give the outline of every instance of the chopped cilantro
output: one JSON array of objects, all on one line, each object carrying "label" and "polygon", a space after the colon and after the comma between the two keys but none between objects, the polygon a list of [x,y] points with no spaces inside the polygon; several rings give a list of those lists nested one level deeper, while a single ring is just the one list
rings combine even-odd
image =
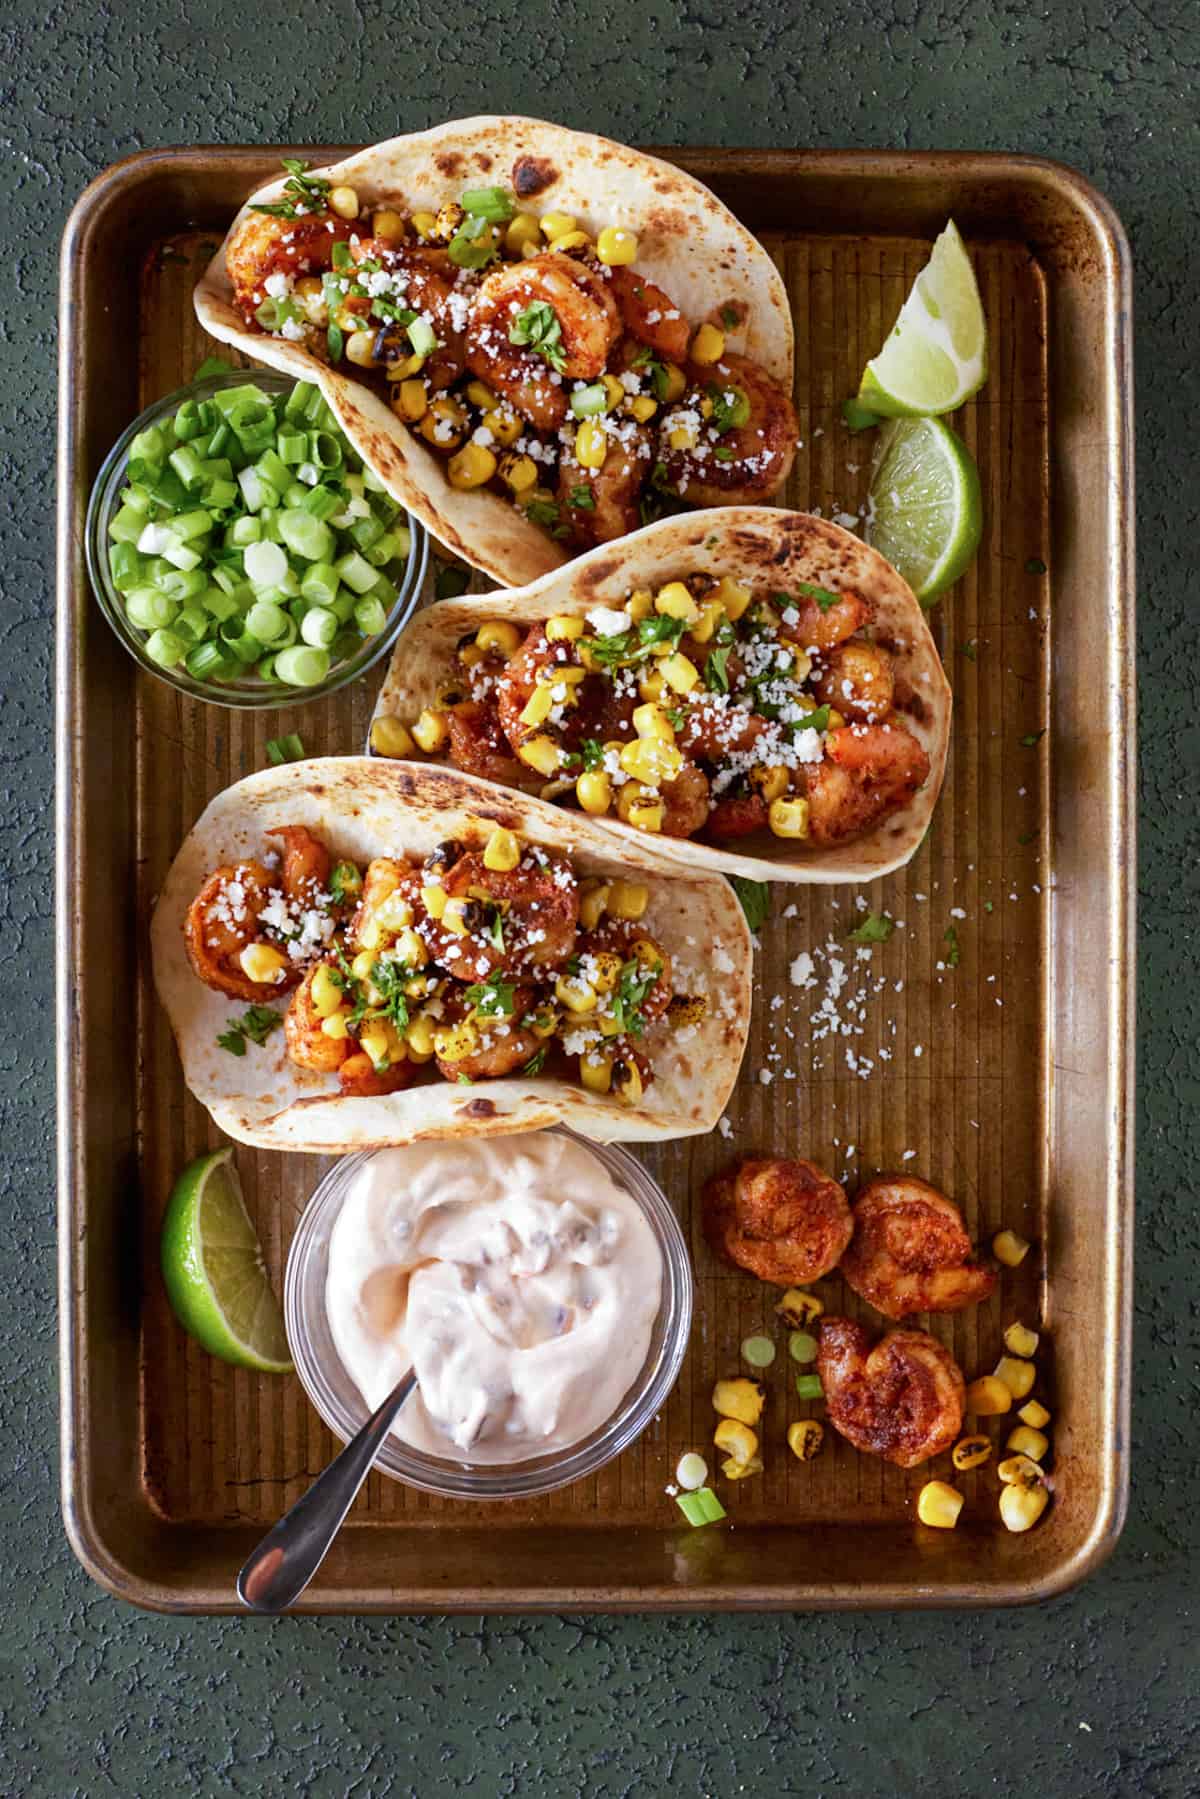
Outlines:
[{"label": "chopped cilantro", "polygon": [[340,327],[336,324],[331,322],[327,329],[327,346],[331,361],[335,363],[341,359],[344,346],[344,336]]},{"label": "chopped cilantro", "polygon": [[713,455],[715,460],[722,463],[729,463],[733,462],[735,458],[735,454],[733,450],[727,447],[718,447],[713,450]]},{"label": "chopped cilantro", "polygon": [[1024,846],[1033,841],[1036,835],[1036,831],[1028,831],[1019,835],[1017,841],[1019,845]]},{"label": "chopped cilantro", "polygon": [[414,975],[411,966],[392,957],[382,956],[376,958],[371,974],[371,985],[380,993],[380,1004],[372,1008],[374,1014],[388,1018],[401,1034],[408,1028],[409,1013],[404,986]]},{"label": "chopped cilantro", "polygon": [[435,580],[435,596],[438,600],[462,596],[469,584],[471,570],[457,564],[446,564],[439,568]]},{"label": "chopped cilantro", "polygon": [[357,898],[362,892],[362,876],[356,865],[348,861],[339,861],[334,865],[330,879],[330,895],[335,905],[342,905]]},{"label": "chopped cilantro", "polygon": [[548,531],[554,537],[560,539],[565,538],[569,532],[568,526],[562,521],[557,504],[553,501],[545,500],[535,500],[525,507],[526,518]]},{"label": "chopped cilantro", "polygon": [[816,585],[801,581],[797,581],[796,585],[799,591],[807,597],[814,599],[822,613],[826,612],[837,603],[839,596],[831,591]]},{"label": "chopped cilantro", "polygon": [[584,739],[582,745],[582,762],[584,769],[590,771],[598,769],[603,765],[604,749],[603,743],[599,740],[593,739]]},{"label": "chopped cilantro", "polygon": [[737,308],[728,304],[722,307],[720,316],[724,327],[728,330],[736,329],[740,322],[740,315]]},{"label": "chopped cilantro", "polygon": [[477,1012],[486,1017],[509,1017],[513,1015],[515,987],[504,981],[500,971],[494,971],[486,981],[469,986],[466,990],[464,998]]},{"label": "chopped cilantro", "polygon": [[880,914],[869,913],[863,918],[856,928],[847,933],[851,941],[863,944],[883,943],[889,940],[896,928],[894,919],[885,912]]},{"label": "chopped cilantro", "polygon": [[960,965],[961,955],[956,927],[952,924],[944,933],[944,940],[948,947],[944,958],[949,968],[955,968]]},{"label": "chopped cilantro", "polygon": [[665,642],[678,642],[686,630],[686,621],[669,615],[656,613],[639,621],[638,633],[641,645],[651,646]]},{"label": "chopped cilantro", "polygon": [[681,708],[667,708],[667,715],[672,727],[677,733],[682,730],[686,721],[685,711]]},{"label": "chopped cilantro", "polygon": [[704,672],[705,684],[710,691],[724,694],[729,692],[729,679],[727,669],[727,663],[730,652],[730,648],[716,648],[711,650],[705,664]]},{"label": "chopped cilantro", "polygon": [[471,1085],[474,1083],[471,1077],[464,1073],[461,1073],[456,1076],[456,1084]]},{"label": "chopped cilantro", "polygon": [[1025,564],[1025,571],[1030,574],[1041,576],[1047,573],[1047,564],[1040,558],[1032,557],[1027,560]]},{"label": "chopped cilantro", "polygon": [[993,903],[989,900],[984,902],[984,909],[987,914],[991,914],[994,909]]},{"label": "chopped cilantro", "polygon": [[555,371],[562,373],[566,359],[559,320],[552,307],[546,301],[534,301],[516,316],[509,329],[509,342],[515,345],[526,346],[536,354],[541,355]]},{"label": "chopped cilantro", "polygon": [[203,360],[194,373],[193,380],[198,381],[217,374],[224,374],[233,372],[233,365],[222,358],[215,356],[210,356]]},{"label": "chopped cilantro", "polygon": [[711,383],[706,386],[706,394],[713,405],[709,423],[720,434],[747,425],[750,415],[750,405],[748,397],[741,389],[732,386],[724,387]]},{"label": "chopped cilantro", "polygon": [[975,663],[977,659],[977,640],[972,639],[967,641],[963,646],[962,653],[970,662]]},{"label": "chopped cilantro", "polygon": [[595,497],[590,486],[585,483],[581,483],[570,488],[568,496],[568,504],[574,508],[591,511],[595,509]]},{"label": "chopped cilantro", "polygon": [[284,182],[284,192],[287,198],[279,202],[253,205],[250,210],[278,218],[294,219],[302,213],[326,211],[326,200],[331,184],[323,178],[306,174],[306,164],[302,160],[285,158],[281,163],[289,178]]},{"label": "chopped cilantro", "polygon": [[662,360],[654,356],[649,347],[643,347],[636,352],[631,361],[631,368],[645,370],[649,377],[654,394],[660,402],[666,400],[669,388],[669,376],[666,366]]},{"label": "chopped cilantro", "polygon": [[543,1044],[522,1068],[522,1073],[533,1076],[541,1072],[544,1066],[548,1054],[547,1045]]},{"label": "chopped cilantro", "polygon": [[808,729],[823,732],[828,730],[831,707],[827,704],[820,707],[796,721],[791,728],[796,733]]},{"label": "chopped cilantro", "polygon": [[492,945],[498,952],[503,953],[505,949],[505,944],[503,928],[503,912],[496,906],[491,920],[488,933]]},{"label": "chopped cilantro", "polygon": [[232,1026],[224,1032],[217,1035],[216,1041],[219,1046],[234,1056],[244,1057],[246,1049],[246,1042],[244,1034],[236,1027]]},{"label": "chopped cilantro", "polygon": [[1019,741],[1022,747],[1035,747],[1046,734],[1046,728],[1045,727],[1035,732],[1029,733],[1021,737]]},{"label": "chopped cilantro", "polygon": [[641,1015],[641,1008],[662,971],[662,964],[658,962],[646,967],[635,959],[622,964],[617,988],[612,1001],[613,1018],[620,1033],[640,1037],[644,1032],[644,1021]]},{"label": "chopped cilantro", "polygon": [[770,885],[740,876],[733,876],[729,879],[740,902],[749,927],[753,931],[758,931],[769,916],[771,907]]},{"label": "chopped cilantro", "polygon": [[239,1019],[231,1020],[225,1032],[219,1034],[216,1040],[219,1046],[229,1053],[239,1057],[244,1056],[247,1037],[258,1046],[263,1046],[268,1036],[283,1023],[281,1014],[267,1007],[254,1004]]}]

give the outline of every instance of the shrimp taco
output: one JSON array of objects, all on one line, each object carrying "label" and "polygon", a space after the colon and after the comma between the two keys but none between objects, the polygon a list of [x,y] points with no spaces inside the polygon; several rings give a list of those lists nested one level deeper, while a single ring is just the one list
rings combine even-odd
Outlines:
[{"label": "shrimp taco", "polygon": [[691,866],[767,880],[834,882],[872,879],[906,863],[925,833],[941,788],[949,740],[952,697],[927,622],[909,586],[878,553],[832,522],[771,508],[733,508],[666,519],[517,591],[444,601],[414,617],[398,642],[377,705],[370,746],[379,755],[426,752],[480,777],[534,793],[600,822],[630,846],[647,840]]},{"label": "shrimp taco", "polygon": [[510,586],[529,582],[579,551],[622,536],[669,510],[766,500],[783,486],[796,450],[792,325],[784,284],[767,253],[705,186],[663,161],[595,136],[520,117],[477,117],[391,140],[319,171],[289,160],[286,175],[249,198],[195,292],[196,313],[207,331],[263,363],[318,385],[348,436],[388,489],[452,551]]},{"label": "shrimp taco", "polygon": [[240,1141],[285,1149],[331,1151],[565,1124],[596,1140],[654,1140],[709,1131],[720,1117],[738,1072],[749,1026],[751,950],[746,924],[730,887],[665,864],[649,842],[626,847],[586,818],[571,830],[555,808],[443,769],[333,757],[269,769],[231,786],[211,803],[186,839],[168,874],[151,924],[155,982],[178,1044],[187,1084],[223,1131]]}]

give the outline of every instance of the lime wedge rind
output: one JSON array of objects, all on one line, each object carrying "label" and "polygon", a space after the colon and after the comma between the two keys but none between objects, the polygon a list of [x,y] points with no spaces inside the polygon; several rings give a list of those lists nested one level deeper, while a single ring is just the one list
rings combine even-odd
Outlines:
[{"label": "lime wedge rind", "polygon": [[987,342],[986,323],[972,261],[952,220],[935,241],[928,263],[918,275],[894,325],[877,356],[866,365],[857,398],[867,409],[890,418],[937,416],[951,412],[980,390],[987,378]]},{"label": "lime wedge rind", "polygon": [[982,499],[978,473],[968,447],[942,420],[923,418],[891,421],[881,428],[874,464],[865,538],[898,569],[923,604],[930,604],[960,577],[977,551],[982,533]]}]

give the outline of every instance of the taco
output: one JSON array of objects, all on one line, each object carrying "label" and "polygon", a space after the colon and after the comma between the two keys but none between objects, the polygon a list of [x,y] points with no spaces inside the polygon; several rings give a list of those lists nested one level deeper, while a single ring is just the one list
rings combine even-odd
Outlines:
[{"label": "taco", "polygon": [[705,187],[672,166],[603,138],[520,117],[477,117],[390,140],[317,172],[296,161],[244,205],[195,293],[196,314],[206,331],[276,369],[317,384],[352,442],[397,500],[417,515],[446,547],[508,585],[527,583],[585,548],[623,535],[668,509],[767,500],[783,486],[795,455],[792,324],[784,285],[768,254]]},{"label": "taco", "polygon": [[944,778],[952,698],[925,616],[904,580],[878,553],[838,526],[809,515],[764,508],[731,508],[666,519],[517,591],[444,601],[416,615],[399,639],[377,704],[369,745],[376,755],[430,753],[473,774],[579,809],[633,845],[647,840],[691,866],[767,880],[838,882],[872,879],[906,863],[927,829]]},{"label": "taco", "polygon": [[187,1084],[223,1131],[240,1141],[284,1149],[340,1151],[433,1138],[523,1131],[559,1123],[600,1141],[664,1139],[711,1130],[721,1114],[738,1073],[749,1027],[751,946],[738,902],[726,883],[681,872],[644,842],[627,849],[586,818],[573,829],[555,808],[452,772],[356,757],[315,760],[265,770],[220,793],[193,827],[168,873],[151,926],[155,982],[176,1038]]}]

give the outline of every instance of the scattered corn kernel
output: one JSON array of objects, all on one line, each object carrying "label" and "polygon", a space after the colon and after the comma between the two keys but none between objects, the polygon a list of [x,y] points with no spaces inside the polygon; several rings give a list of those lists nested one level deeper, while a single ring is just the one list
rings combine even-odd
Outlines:
[{"label": "scattered corn kernel", "polygon": [[667,690],[661,674],[656,668],[639,677],[638,685],[641,698],[647,701],[655,701],[661,699]]},{"label": "scattered corn kernel", "polygon": [[979,1416],[1002,1415],[1011,1409],[1013,1395],[1006,1383],[993,1375],[986,1375],[968,1384],[965,1395],[965,1409],[968,1415]]},{"label": "scattered corn kernel", "polygon": [[621,919],[635,921],[643,916],[648,905],[649,891],[644,884],[617,879],[608,884],[607,908],[611,915]]},{"label": "scattered corn kernel", "polygon": [[677,651],[666,658],[661,665],[661,673],[665,682],[673,691],[685,696],[695,688],[700,679],[699,671],[687,656]]},{"label": "scattered corn kernel", "polygon": [[529,213],[517,213],[507,224],[504,235],[504,247],[512,257],[522,257],[528,245],[532,245],[536,247],[540,245],[540,225],[536,216]]},{"label": "scattered corn kernel", "polygon": [[1014,1453],[1026,1456],[1036,1463],[1042,1463],[1049,1449],[1049,1439],[1043,1432],[1026,1425],[1020,1425],[1010,1433],[1006,1441],[1006,1447]]},{"label": "scattered corn kernel", "polygon": [[998,1463],[997,1474],[1002,1484],[1017,1484],[1034,1485],[1041,1484],[1043,1480],[1043,1471],[1037,1463],[1024,1454],[1016,1454]]},{"label": "scattered corn kernel", "polygon": [[820,1451],[824,1438],[824,1429],[819,1421],[812,1419],[794,1421],[787,1429],[787,1443],[793,1454],[801,1461],[813,1459]]},{"label": "scattered corn kernel", "polygon": [[1019,1533],[1029,1529],[1038,1522],[1048,1503],[1049,1495],[1045,1485],[1006,1485],[1000,1494],[999,1505],[1001,1519],[1009,1531]]},{"label": "scattered corn kernel", "polygon": [[424,943],[418,932],[410,926],[402,929],[393,943],[396,960],[406,968],[413,971],[421,969],[427,964],[428,956]]},{"label": "scattered corn kernel", "polygon": [[457,490],[470,491],[487,483],[496,473],[497,459],[490,449],[472,442],[467,444],[449,459],[447,467],[450,484]]},{"label": "scattered corn kernel", "polygon": [[499,466],[500,477],[514,494],[521,495],[527,493],[537,485],[538,477],[538,467],[529,455],[509,453],[502,457]]},{"label": "scattered corn kernel", "polygon": [[699,364],[711,364],[717,362],[725,352],[725,338],[722,331],[710,324],[704,323],[697,330],[692,341],[690,353],[692,361]]},{"label": "scattered corn kernel", "polygon": [[931,1480],[922,1487],[917,1504],[918,1517],[922,1523],[933,1528],[954,1529],[963,1504],[963,1495],[947,1483],[937,1480]]},{"label": "scattered corn kernel", "polygon": [[421,237],[427,239],[436,235],[437,227],[436,215],[431,211],[420,210],[411,214],[413,227]]},{"label": "scattered corn kernel", "polygon": [[648,787],[656,787],[676,779],[683,766],[683,754],[674,743],[673,736],[670,742],[657,737],[639,738],[625,745],[620,754],[620,765],[623,771]]},{"label": "scattered corn kernel", "polygon": [[464,222],[465,215],[464,210],[459,203],[452,201],[440,206],[435,217],[435,234],[446,241],[453,237]]},{"label": "scattered corn kernel", "polygon": [[429,917],[436,922],[442,920],[448,898],[444,888],[439,885],[423,887],[421,896],[424,907]]},{"label": "scattered corn kernel", "polygon": [[405,1033],[405,1039],[410,1058],[415,1061],[426,1061],[432,1058],[434,1051],[434,1028],[430,1018],[423,1014],[418,1014],[411,1018]]},{"label": "scattered corn kernel", "polygon": [[768,805],[785,796],[787,792],[789,776],[787,768],[780,766],[755,768],[750,771],[751,784],[755,787]]},{"label": "scattered corn kernel", "polygon": [[399,718],[391,715],[382,715],[374,720],[371,729],[371,748],[378,754],[389,757],[405,757],[412,754],[414,745],[411,733]]},{"label": "scattered corn kernel", "polygon": [[609,265],[631,265],[637,258],[639,247],[637,236],[622,226],[607,226],[599,232],[596,242],[596,249],[599,260]]},{"label": "scattered corn kernel", "polygon": [[1018,1322],[1014,1322],[1004,1331],[1004,1345],[1015,1356],[1029,1358],[1035,1354],[1039,1344],[1039,1334]]},{"label": "scattered corn kernel", "polygon": [[573,215],[552,212],[543,215],[539,221],[541,230],[546,239],[552,242],[555,238],[577,229],[578,221]]},{"label": "scattered corn kernel", "polygon": [[814,1294],[798,1288],[791,1288],[786,1290],[775,1308],[776,1315],[790,1328],[799,1329],[822,1317],[824,1310],[823,1302]]},{"label": "scattered corn kernel", "polygon": [[691,637],[698,643],[706,643],[711,640],[724,615],[719,605],[707,603],[702,606],[698,617],[689,628]]},{"label": "scattered corn kernel", "polygon": [[354,188],[342,185],[331,188],[328,198],[331,209],[344,219],[349,220],[357,218],[359,211],[359,202],[357,193]]},{"label": "scattered corn kernel", "polygon": [[655,609],[659,614],[690,622],[699,617],[699,609],[690,591],[682,581],[674,581],[665,584],[658,592],[654,601]]},{"label": "scattered corn kernel", "polygon": [[709,596],[710,602],[720,604],[727,618],[736,622],[744,613],[751,602],[751,591],[728,577],[723,577]]},{"label": "scattered corn kernel", "polygon": [[555,1036],[561,1021],[561,1014],[551,1005],[544,1003],[534,1012],[525,1016],[524,1024],[538,1040],[543,1041]]},{"label": "scattered corn kernel", "polygon": [[324,1020],[339,1011],[342,1005],[342,990],[335,980],[329,966],[320,963],[314,973],[310,990],[310,994],[314,1011]]},{"label": "scattered corn kernel", "polygon": [[604,426],[596,419],[589,418],[582,421],[577,430],[574,449],[575,457],[582,467],[594,470],[602,468],[607,457],[608,441]]},{"label": "scattered corn kernel", "polygon": [[748,1478],[762,1471],[763,1467],[763,1462],[761,1457],[756,1456],[745,1462],[730,1458],[721,1464],[721,1472],[729,1480],[736,1481]]},{"label": "scattered corn kernel", "polygon": [[965,1471],[984,1465],[990,1458],[993,1449],[990,1441],[984,1434],[962,1437],[953,1447],[951,1459],[954,1467],[960,1471]]},{"label": "scattered corn kernel", "polygon": [[757,1455],[759,1444],[758,1436],[746,1424],[729,1417],[722,1417],[714,1432],[713,1440],[715,1447],[727,1454],[736,1462],[748,1463]]},{"label": "scattered corn kernel", "polygon": [[624,885],[623,883],[607,883],[593,877],[585,880],[580,889],[580,921],[584,930],[592,931],[597,928],[607,906],[613,886]]},{"label": "scattered corn kernel", "polygon": [[328,322],[328,306],[324,293],[323,283],[319,277],[305,276],[297,280],[293,292],[293,298],[300,304],[308,322],[320,326],[326,326]]},{"label": "scattered corn kernel", "polygon": [[579,1069],[581,1083],[587,1090],[599,1093],[609,1093],[612,1082],[613,1057],[611,1052],[590,1049],[580,1058]]},{"label": "scattered corn kernel", "polygon": [[506,621],[488,621],[479,627],[475,639],[475,644],[483,651],[495,650],[506,656],[513,655],[521,643],[521,634],[517,627]]},{"label": "scattered corn kernel", "polygon": [[638,737],[649,740],[660,740],[673,745],[676,731],[664,706],[651,702],[640,705],[633,710],[632,721]]},{"label": "scattered corn kernel", "polygon": [[443,449],[455,447],[459,444],[468,424],[467,414],[463,406],[454,396],[443,394],[431,402],[418,427],[420,435],[433,445]]},{"label": "scattered corn kernel", "polygon": [[653,596],[649,590],[635,590],[628,598],[625,603],[625,609],[633,622],[640,622],[643,618],[647,617],[654,608],[654,601]]},{"label": "scattered corn kernel", "polygon": [[435,1029],[433,1035],[435,1054],[442,1060],[452,1063],[461,1062],[478,1051],[480,1040],[478,1029],[471,1020],[465,1019],[454,1024]]},{"label": "scattered corn kernel", "polygon": [[649,396],[637,395],[629,402],[628,409],[632,417],[639,423],[647,423],[654,417],[658,409],[657,402]]},{"label": "scattered corn kernel", "polygon": [[1011,1356],[1003,1356],[997,1366],[994,1373],[1009,1389],[1014,1399],[1022,1400],[1028,1396],[1034,1384],[1036,1376],[1036,1367],[1032,1362]]},{"label": "scattered corn kernel", "polygon": [[761,1383],[744,1376],[717,1381],[712,1392],[712,1408],[723,1418],[735,1419],[751,1427],[756,1426],[761,1417],[765,1400],[765,1388]]},{"label": "scattered corn kernel", "polygon": [[583,811],[594,816],[602,816],[610,810],[612,799],[612,788],[610,776],[604,770],[591,770],[580,775],[575,784],[575,792]]},{"label": "scattered corn kernel", "polygon": [[375,334],[368,330],[351,330],[345,341],[344,352],[347,360],[356,366],[369,369],[377,367],[380,359],[375,354]]},{"label": "scattered corn kernel", "polygon": [[638,829],[653,833],[660,832],[665,814],[665,807],[661,801],[652,797],[644,785],[636,779],[631,779],[622,786],[619,792],[617,805],[618,815],[623,821]]},{"label": "scattered corn kernel", "polygon": [[427,708],[422,711],[412,729],[412,737],[417,746],[426,753],[432,753],[443,747],[447,739],[448,729],[445,717],[439,712]]},{"label": "scattered corn kernel", "polygon": [[1048,1409],[1036,1400],[1031,1400],[1018,1410],[1017,1416],[1028,1426],[1041,1430],[1051,1421],[1051,1414]]},{"label": "scattered corn kernel", "polygon": [[566,615],[554,615],[546,620],[545,630],[547,639],[552,642],[575,642],[584,635],[585,623],[583,619]]},{"label": "scattered corn kernel", "polygon": [[777,798],[770,802],[768,810],[768,823],[773,834],[787,839],[802,839],[808,835],[809,801],[805,798]]},{"label": "scattered corn kernel", "polygon": [[286,957],[272,945],[261,943],[252,943],[243,948],[239,957],[239,965],[249,980],[261,984],[276,984],[282,977],[288,966]]},{"label": "scattered corn kernel", "polygon": [[321,1019],[321,1033],[333,1040],[342,1041],[348,1037],[348,1022],[346,1014],[342,1011],[338,1011]]},{"label": "scattered corn kernel", "polygon": [[388,242],[398,242],[405,237],[405,223],[402,215],[391,209],[384,208],[376,211],[373,218],[373,235]]},{"label": "scattered corn kernel", "polygon": [[461,937],[467,935],[466,913],[467,907],[471,903],[469,899],[458,897],[446,897],[440,921],[444,928]]},{"label": "scattered corn kernel", "polygon": [[514,832],[498,826],[492,833],[484,849],[483,856],[484,867],[497,872],[510,872],[516,868],[521,858],[521,845]]},{"label": "scattered corn kernel", "polygon": [[375,964],[376,957],[372,950],[363,949],[352,959],[351,970],[355,979],[361,982],[369,981]]},{"label": "scattered corn kernel", "polygon": [[579,249],[587,248],[592,243],[587,233],[581,230],[563,233],[551,240],[550,248],[561,253],[569,253]]},{"label": "scattered corn kernel", "polygon": [[665,369],[665,383],[666,389],[664,397],[667,403],[672,403],[682,397],[686,389],[687,379],[683,369],[674,363],[669,362],[664,365]]},{"label": "scattered corn kernel", "polygon": [[997,1259],[1006,1266],[1014,1268],[1020,1265],[1030,1248],[1030,1243],[1011,1230],[1001,1230],[993,1239],[992,1250]]},{"label": "scattered corn kernel", "polygon": [[644,1086],[641,1070],[635,1061],[618,1058],[614,1061],[612,1069],[612,1089],[616,1094],[621,1103],[632,1106],[637,1104],[643,1096]]},{"label": "scattered corn kernel", "polygon": [[[510,406],[502,405],[489,415],[487,422],[495,440],[502,448],[509,448],[521,437],[526,428],[522,419]],[[531,488],[521,489],[524,495],[529,496],[535,491]]]},{"label": "scattered corn kernel", "polygon": [[564,974],[557,977],[555,985],[555,998],[573,1014],[586,1015],[595,1011],[598,1004],[598,995],[592,984],[582,978]]},{"label": "scattered corn kernel", "polygon": [[[554,702],[550,685],[535,685],[520,715],[520,723],[535,728],[545,722],[554,706]],[[557,767],[557,758],[553,766]]]},{"label": "scattered corn kernel", "polygon": [[424,382],[417,378],[409,378],[401,381],[392,402],[393,409],[409,423],[418,423],[425,415],[428,409],[428,397]]}]

